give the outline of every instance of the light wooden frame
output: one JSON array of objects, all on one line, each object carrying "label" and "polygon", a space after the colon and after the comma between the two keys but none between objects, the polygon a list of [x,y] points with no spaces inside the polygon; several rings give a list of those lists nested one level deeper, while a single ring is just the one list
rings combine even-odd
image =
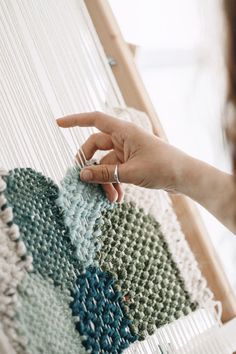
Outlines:
[{"label": "light wooden frame", "polygon": [[[105,52],[106,55],[115,59],[116,63],[112,68],[115,77],[127,105],[147,113],[150,118],[154,133],[166,139],[166,136],[138,72],[134,60],[131,50],[124,40],[117,24],[116,20],[108,3],[106,0],[85,0],[86,5]],[[209,288],[213,291],[216,299],[221,301],[223,309],[222,321],[226,322],[235,317],[236,317],[236,300],[209,237],[198,212],[193,202],[184,196],[176,196],[170,195],[175,210],[184,233],[189,244],[198,261],[202,272],[207,280]]]}]

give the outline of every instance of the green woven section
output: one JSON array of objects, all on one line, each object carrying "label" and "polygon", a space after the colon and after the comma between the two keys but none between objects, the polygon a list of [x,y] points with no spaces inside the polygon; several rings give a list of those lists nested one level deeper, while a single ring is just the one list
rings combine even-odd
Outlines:
[{"label": "green woven section", "polygon": [[117,290],[124,294],[124,301],[130,318],[131,318],[134,332],[143,338],[148,334],[152,334],[156,328],[160,327],[182,316],[187,314],[196,308],[196,304],[191,302],[188,294],[185,290],[183,281],[168,249],[168,247],[160,231],[158,223],[153,219],[140,210],[128,204],[117,205],[113,210],[104,211],[104,223],[102,227],[102,236],[103,246],[97,257],[102,270],[111,272],[117,280]]},{"label": "green woven section", "polygon": [[67,288],[73,289],[78,273],[79,263],[75,255],[75,248],[71,243],[69,235],[69,230],[64,224],[62,211],[56,204],[59,191],[57,186],[49,179],[31,169],[14,169],[6,179],[7,183],[6,198],[13,208],[14,218],[14,222],[19,226],[22,239],[26,246],[28,254],[33,255],[33,262],[34,270],[39,272],[43,276],[53,278],[55,285],[62,285]]},{"label": "green woven section", "polygon": [[76,331],[74,322],[69,305],[71,301],[71,297],[65,294],[48,279],[44,279],[38,274],[29,274],[25,279],[19,290],[19,295],[21,303],[20,311],[18,315],[17,322],[20,327],[21,331],[28,337],[27,352],[31,354],[83,354],[87,352],[82,346],[79,333]]}]

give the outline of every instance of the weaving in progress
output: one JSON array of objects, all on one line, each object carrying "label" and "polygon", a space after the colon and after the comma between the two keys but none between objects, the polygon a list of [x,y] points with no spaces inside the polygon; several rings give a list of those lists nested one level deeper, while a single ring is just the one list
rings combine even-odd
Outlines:
[{"label": "weaving in progress", "polygon": [[[78,180],[79,171],[74,168],[68,172],[62,184],[61,190],[50,180],[31,169],[15,169],[2,179],[6,186],[2,193],[1,209],[5,215],[6,231],[11,234],[11,229],[19,225],[20,239],[15,247],[21,248],[21,274],[25,268],[25,273],[19,285],[17,297],[21,307],[16,310],[13,328],[19,328],[22,337],[12,339],[14,350],[24,353],[27,349],[31,353],[74,353],[77,346],[78,352],[107,353],[111,352],[118,353],[134,342],[154,333],[156,329],[195,310],[199,305],[186,290],[184,280],[172,258],[158,222],[133,203],[128,202],[121,205],[109,205],[98,186],[86,185]],[[10,336],[11,330],[3,320],[3,331]],[[31,259],[33,270],[27,274],[28,267]],[[13,209],[13,216],[7,213],[10,205]],[[11,286],[11,282],[3,287],[8,291]],[[2,303],[8,303],[6,296]],[[7,244],[2,243],[2,251]]]},{"label": "weaving in progress", "polygon": [[132,108],[127,108],[102,48],[83,0],[52,0],[48,1],[2,0],[0,4],[0,142],[0,354],[44,354],[117,353],[209,353],[230,354],[235,348],[234,327],[225,328],[221,322],[222,307],[210,289],[198,263],[187,242],[176,215],[169,195],[163,191],[142,189],[133,185],[124,185],[125,196],[122,204],[110,204],[99,185],[80,182],[79,173],[83,163],[73,161],[78,147],[96,130],[74,128],[62,133],[55,123],[55,118],[71,113],[95,110],[101,110],[115,115],[119,118],[134,122],[151,133],[152,127],[147,115]]}]

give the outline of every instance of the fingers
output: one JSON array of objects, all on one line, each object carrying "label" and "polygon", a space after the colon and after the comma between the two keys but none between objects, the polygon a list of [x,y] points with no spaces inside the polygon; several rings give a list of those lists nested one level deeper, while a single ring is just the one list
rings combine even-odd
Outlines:
[{"label": "fingers", "polygon": [[115,165],[100,165],[96,166],[91,166],[88,168],[84,168],[80,173],[80,177],[82,181],[85,181],[89,183],[97,183],[102,184],[102,187],[107,197],[110,202],[117,202],[119,203],[123,201],[124,194],[122,189],[122,185],[117,183],[114,183],[114,175]]},{"label": "fingers", "polygon": [[102,187],[105,193],[107,198],[111,203],[119,201],[118,200],[118,196],[119,198],[118,192],[112,183],[106,183],[108,184],[103,184]]},{"label": "fingers", "polygon": [[117,156],[114,150],[113,150],[109,152],[104,156],[102,158],[100,161],[101,166],[102,164],[117,165],[115,164],[120,163],[120,161]]},{"label": "fingers", "polygon": [[[110,183],[107,184],[103,184],[102,186],[105,192],[107,197],[110,202],[116,202],[120,203],[123,201],[124,195],[121,184],[113,183],[114,184]],[[102,158],[100,162],[102,163],[100,164],[107,164],[116,165],[119,161],[114,151],[111,151]]]},{"label": "fingers", "polygon": [[122,203],[124,198],[124,192],[122,188],[122,184],[121,183],[119,184],[115,183],[114,185],[113,183],[113,186],[117,192],[118,194],[118,196],[116,202],[118,203]]},{"label": "fingers", "polygon": [[97,166],[91,166],[88,168],[83,169],[80,174],[82,181],[97,183],[110,183],[114,182],[114,166],[112,165],[99,165]]},{"label": "fingers", "polygon": [[57,119],[57,122],[60,127],[65,128],[73,127],[77,126],[84,127],[95,127],[101,131],[105,133],[110,134],[120,129],[121,129],[124,124],[122,120],[109,116],[100,112],[91,112],[89,113],[84,113],[65,116],[65,117]]},{"label": "fingers", "polygon": [[[87,167],[82,170],[80,174],[81,180],[88,182],[98,183],[102,184],[109,183],[114,183],[114,177],[115,165],[111,165],[107,164],[108,165],[102,164],[104,165],[98,165]],[[123,171],[125,168],[125,164],[120,164],[119,167],[119,178],[121,182],[122,180]]]},{"label": "fingers", "polygon": [[96,151],[99,150],[110,150],[113,148],[113,144],[110,136],[106,134],[102,133],[96,133],[92,134],[82,146],[83,147],[81,147],[84,153],[87,160],[91,159]]},{"label": "fingers", "polygon": [[102,187],[105,193],[108,200],[113,203],[113,202],[122,203],[122,202],[124,198],[124,193],[121,184],[114,183],[114,184],[109,183],[107,184],[103,184]]}]

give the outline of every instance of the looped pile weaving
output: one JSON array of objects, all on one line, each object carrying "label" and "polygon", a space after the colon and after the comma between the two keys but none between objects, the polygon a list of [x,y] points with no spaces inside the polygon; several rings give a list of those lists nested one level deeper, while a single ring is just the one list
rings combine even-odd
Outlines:
[{"label": "looped pile weaving", "polygon": [[[173,258],[158,222],[141,208],[133,203],[127,201],[122,204],[109,204],[99,186],[80,182],[78,169],[72,168],[67,174],[60,189],[49,179],[31,169],[15,169],[3,178],[7,185],[4,198],[13,209],[14,221],[19,227],[22,242],[25,246],[25,251],[33,261],[33,271],[27,271],[17,285],[17,295],[20,307],[15,309],[14,325],[19,334],[18,343],[22,353],[83,353],[87,351],[94,353],[120,353],[134,341],[144,339],[158,328],[192,312],[198,307],[198,303],[192,300],[192,296],[186,289],[184,280]],[[26,339],[20,342],[20,336]]]}]

